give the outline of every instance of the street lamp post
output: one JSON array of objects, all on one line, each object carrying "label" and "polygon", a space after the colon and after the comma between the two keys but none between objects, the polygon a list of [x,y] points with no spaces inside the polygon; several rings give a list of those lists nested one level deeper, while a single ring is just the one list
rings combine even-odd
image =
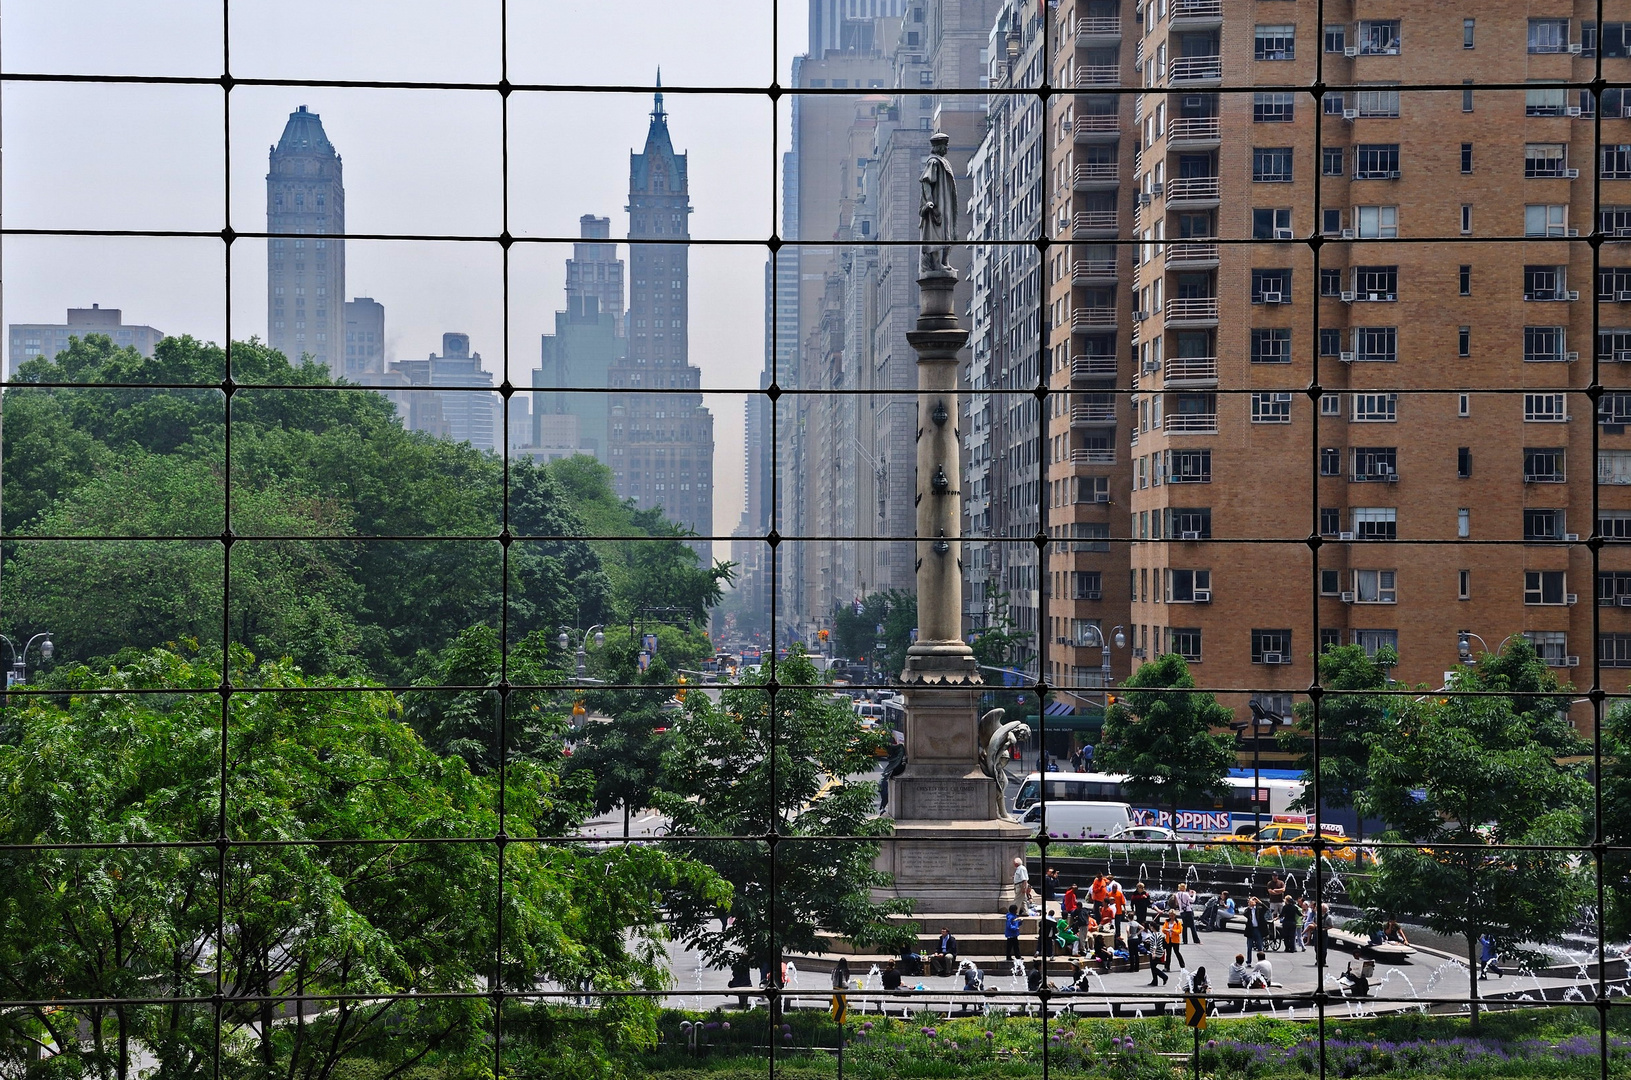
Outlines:
[{"label": "street lamp post", "polygon": [[1112,638],[1108,640],[1097,624],[1089,623],[1086,628],[1090,631],[1090,640],[1082,643],[1087,648],[1097,647],[1101,649],[1101,685],[1104,691],[1106,713],[1110,704],[1110,692],[1112,685],[1110,640],[1112,640],[1117,648],[1123,648],[1127,645],[1123,626],[1117,625],[1113,627]]},{"label": "street lamp post", "polygon": [[576,639],[575,658],[576,662],[575,675],[579,682],[585,678],[587,667],[587,649],[590,636],[593,635],[593,644],[598,647],[604,644],[603,624],[598,624],[580,633],[574,628],[560,627],[557,642],[558,646],[564,651],[568,650]]},{"label": "street lamp post", "polygon": [[40,642],[39,653],[42,660],[49,661],[54,656],[54,644],[51,639],[51,631],[36,633],[19,649],[9,637],[0,636],[10,654],[11,660],[6,673],[6,684],[8,688],[13,685],[27,684],[26,659],[29,650],[34,647],[36,642]]},{"label": "street lamp post", "polygon": [[1271,731],[1284,721],[1278,713],[1269,713],[1257,700],[1252,700],[1249,704],[1252,717],[1254,786],[1252,796],[1254,815],[1254,838],[1261,827],[1261,800],[1260,753],[1262,730],[1266,725]]},{"label": "street lamp post", "polygon": [[[1458,635],[1457,644],[1459,662],[1468,666],[1474,666],[1477,662],[1472,653],[1470,645],[1471,639],[1476,639],[1482,647],[1486,655],[1492,654],[1487,642],[1478,634],[1465,630],[1461,630]],[[1521,631],[1509,635],[1501,641],[1494,651],[1493,655],[1499,656],[1506,644],[1515,638],[1522,636]]]}]

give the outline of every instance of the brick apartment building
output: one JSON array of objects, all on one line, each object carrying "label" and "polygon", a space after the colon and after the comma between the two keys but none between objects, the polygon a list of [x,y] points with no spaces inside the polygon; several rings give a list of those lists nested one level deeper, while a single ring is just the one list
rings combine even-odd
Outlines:
[{"label": "brick apartment building", "polygon": [[1555,86],[1602,77],[1631,81],[1631,1],[1609,0],[1600,31],[1594,2],[1485,0],[1459,8],[1417,0],[1328,0],[1322,25],[1315,5],[1227,0],[1063,0],[1051,81],[1079,92],[1052,99],[1050,222],[1061,244],[1048,252],[1051,382],[1047,427],[1050,536],[1048,579],[1049,677],[1064,686],[1096,684],[1102,656],[1088,624],[1126,627],[1129,648],[1111,653],[1114,678],[1163,650],[1187,656],[1201,685],[1257,692],[1281,711],[1311,682],[1316,650],[1334,642],[1397,647],[1397,680],[1438,686],[1457,661],[1458,631],[1476,632],[1493,650],[1511,634],[1526,634],[1578,689],[1590,688],[1595,654],[1606,690],[1624,692],[1631,663],[1631,552],[1617,546],[1631,534],[1631,118],[1621,94]]}]

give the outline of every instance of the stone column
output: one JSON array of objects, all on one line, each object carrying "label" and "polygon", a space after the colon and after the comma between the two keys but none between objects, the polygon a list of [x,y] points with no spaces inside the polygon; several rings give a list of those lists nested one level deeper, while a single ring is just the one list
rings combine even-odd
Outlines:
[{"label": "stone column", "polygon": [[906,770],[891,783],[889,807],[896,819],[894,838],[884,844],[879,866],[894,875],[894,895],[915,900],[918,913],[1001,912],[1012,897],[1012,860],[1022,853],[1030,828],[1002,819],[999,787],[979,768],[978,701],[983,684],[974,655],[961,636],[961,475],[959,451],[958,354],[970,336],[952,310],[957,273],[941,266],[920,276],[921,302],[917,328],[906,336],[917,354],[918,390],[916,492],[918,639],[909,649],[901,678],[906,685]]}]

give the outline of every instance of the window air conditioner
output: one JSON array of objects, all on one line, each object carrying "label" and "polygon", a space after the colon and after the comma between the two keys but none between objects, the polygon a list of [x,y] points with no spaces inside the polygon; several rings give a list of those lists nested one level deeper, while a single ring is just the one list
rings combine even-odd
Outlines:
[{"label": "window air conditioner", "polygon": [[1355,359],[1355,353],[1346,351],[1339,353],[1339,360],[1343,363],[1353,363]]},{"label": "window air conditioner", "polygon": [[1141,206],[1146,206],[1151,204],[1152,200],[1152,196],[1146,192],[1139,192],[1137,195],[1137,203]]},{"label": "window air conditioner", "polygon": [[1578,603],[1578,594],[1574,593],[1567,593],[1565,601],[1566,605],[1572,606]]},{"label": "window air conditioner", "polygon": [[1198,603],[1210,603],[1211,599],[1211,589],[1195,589],[1193,596],[1193,602]]},{"label": "window air conditioner", "polygon": [[1620,226],[1615,228],[1611,231],[1611,235],[1618,237],[1631,237],[1631,226]]},{"label": "window air conditioner", "polygon": [[[1196,541],[1201,539],[1201,534],[1197,529],[1192,531],[1182,531],[1179,538],[1186,541]],[[1630,595],[1627,599],[1631,599]]]},{"label": "window air conditioner", "polygon": [[1110,500],[1108,491],[1096,491],[1091,502],[1101,504],[1108,504]]},{"label": "window air conditioner", "polygon": [[1615,350],[1612,355],[1613,362],[1631,362],[1631,350]]},{"label": "window air conditioner", "polygon": [[1579,291],[1570,290],[1565,293],[1566,300],[1570,302],[1577,301],[1579,298]]},{"label": "window air conditioner", "polygon": [[1143,374],[1153,374],[1159,372],[1161,365],[1161,361],[1151,360],[1145,362],[1143,366]]},{"label": "window air conditioner", "polygon": [[1564,657],[1564,667],[1576,667],[1580,666],[1580,657],[1577,655],[1569,655]]},{"label": "window air conditioner", "polygon": [[1577,362],[1579,358],[1579,353],[1576,351],[1571,351],[1566,353],[1565,357],[1566,361],[1570,363]]},{"label": "window air conditioner", "polygon": [[1149,312],[1140,310],[1133,312],[1133,318],[1135,322],[1142,322],[1147,320],[1149,316]]},{"label": "window air conditioner", "polygon": [[1345,46],[1343,51],[1345,57],[1352,58],[1356,57],[1360,54],[1360,50],[1358,46]]},{"label": "window air conditioner", "polygon": [[1152,184],[1151,191],[1152,195],[1158,196],[1163,194],[1164,190],[1164,182],[1156,182]]},{"label": "window air conditioner", "polygon": [[1568,179],[1577,179],[1580,175],[1580,170],[1577,168],[1569,168],[1562,171],[1562,177]]},{"label": "window air conditioner", "polygon": [[1082,595],[1081,599],[1092,601],[1097,601],[1101,599],[1101,592],[1087,592]]},{"label": "window air conditioner", "polygon": [[1277,291],[1265,291],[1261,293],[1261,302],[1265,304],[1278,304],[1282,303],[1282,293]]},{"label": "window air conditioner", "polygon": [[1563,538],[1565,542],[1578,542],[1580,538],[1579,533],[1566,533]]},{"label": "window air conditioner", "polygon": [[1275,239],[1280,240],[1286,240],[1293,239],[1294,235],[1292,230],[1288,228],[1276,228],[1275,233]]},{"label": "window air conditioner", "polygon": [[1397,483],[1399,478],[1397,472],[1392,470],[1387,470],[1380,473],[1381,479],[1389,483]]},{"label": "window air conditioner", "polygon": [[1631,290],[1620,290],[1615,295],[1615,300],[1619,302],[1631,302]]},{"label": "window air conditioner", "polygon": [[1339,594],[1339,599],[1341,603],[1351,604],[1356,602],[1356,593],[1353,591],[1344,591]]},{"label": "window air conditioner", "polygon": [[1582,116],[1582,109],[1577,106],[1565,108],[1565,116],[1573,118],[1577,118]]},{"label": "window air conditioner", "polygon": [[1616,603],[1622,607],[1631,607],[1631,594],[1625,594],[1618,597]]},{"label": "window air conditioner", "polygon": [[1338,534],[1339,541],[1346,542],[1351,542],[1355,540],[1355,533],[1350,531],[1343,531]]},{"label": "window air conditioner", "polygon": [[1342,118],[1347,121],[1355,121],[1359,116],[1359,111],[1356,109],[1344,109],[1342,112]]},{"label": "window air conditioner", "polygon": [[1579,236],[1579,232],[1578,228],[1567,228],[1565,235],[1568,237],[1574,238]]},{"label": "window air conditioner", "polygon": [[1146,650],[1142,648],[1136,648],[1131,651],[1134,659],[1144,659],[1146,655]]},{"label": "window air conditioner", "polygon": [[1400,179],[1401,175],[1400,170],[1390,170],[1385,173],[1385,178],[1388,179],[1395,180]]},{"label": "window air conditioner", "polygon": [[1566,46],[1568,54],[1575,55],[1579,55],[1583,53],[1583,43],[1570,43]]},{"label": "window air conditioner", "polygon": [[1340,233],[1340,238],[1346,240],[1354,239],[1355,233],[1353,229],[1342,229]]},{"label": "window air conditioner", "polygon": [[1357,298],[1357,294],[1352,291],[1344,291],[1339,294],[1340,300],[1344,303],[1351,303],[1355,302]]},{"label": "window air conditioner", "polygon": [[1283,663],[1282,654],[1277,652],[1263,652],[1261,662],[1266,665],[1272,664],[1277,665]]}]

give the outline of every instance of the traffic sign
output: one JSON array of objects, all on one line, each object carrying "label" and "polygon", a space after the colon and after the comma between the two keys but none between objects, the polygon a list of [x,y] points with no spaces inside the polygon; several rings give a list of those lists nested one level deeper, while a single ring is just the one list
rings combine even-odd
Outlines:
[{"label": "traffic sign", "polygon": [[1191,996],[1186,998],[1185,1021],[1186,1026],[1200,1030],[1205,1029],[1207,1005],[1205,997]]},{"label": "traffic sign", "polygon": [[847,995],[841,994],[835,994],[832,998],[830,1012],[835,1022],[839,1024],[845,1023],[847,1012]]}]

